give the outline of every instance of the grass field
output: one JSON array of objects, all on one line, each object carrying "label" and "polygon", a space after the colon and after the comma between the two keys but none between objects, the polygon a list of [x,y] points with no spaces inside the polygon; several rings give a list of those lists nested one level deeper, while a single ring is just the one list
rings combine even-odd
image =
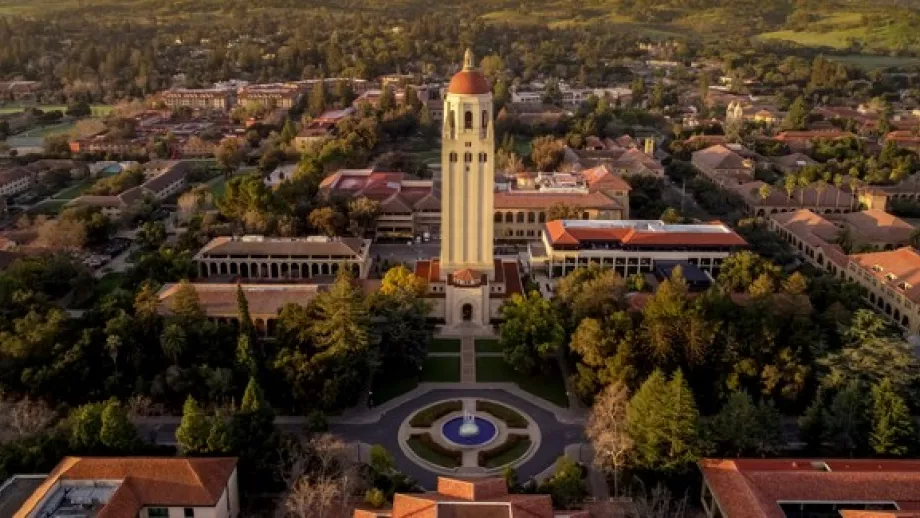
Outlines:
[{"label": "grass field", "polygon": [[531,445],[531,441],[529,438],[522,440],[506,451],[498,455],[487,460],[484,467],[489,468],[494,468],[504,466],[518,459],[527,452]]},{"label": "grass field", "polygon": [[449,468],[460,467],[460,462],[456,459],[442,454],[433,450],[416,436],[412,436],[407,440],[407,444],[414,453],[423,459],[436,465]]},{"label": "grass field", "polygon": [[503,351],[498,340],[483,339],[479,339],[475,341],[475,347],[476,353],[486,352],[493,353],[499,353]]},{"label": "grass field", "polygon": [[460,382],[460,369],[461,361],[459,357],[430,357],[426,359],[424,363],[421,377],[421,381],[426,382]]},{"label": "grass field", "polygon": [[60,213],[68,202],[68,200],[46,200],[32,207],[28,211],[28,213],[34,215],[42,214],[49,215],[56,215]]},{"label": "grass field", "polygon": [[459,339],[432,339],[429,344],[428,349],[429,352],[442,352],[447,353],[460,352],[461,342]]},{"label": "grass field", "polygon": [[93,185],[95,184],[95,180],[85,180],[77,184],[54,195],[54,200],[71,200],[79,196]]},{"label": "grass field", "polygon": [[562,375],[554,364],[554,371],[551,375],[541,374],[533,376],[525,376],[515,371],[500,357],[477,357],[476,364],[477,382],[514,382],[522,389],[546,400],[563,407],[568,407],[568,400]]},{"label": "grass field", "polygon": [[[9,103],[0,105],[0,114],[18,113],[30,108],[37,108],[45,112],[59,110],[57,111],[66,112],[68,106],[64,105],[33,105],[18,103]],[[114,109],[114,105],[91,105],[91,114],[94,116],[103,116],[107,115]]]}]

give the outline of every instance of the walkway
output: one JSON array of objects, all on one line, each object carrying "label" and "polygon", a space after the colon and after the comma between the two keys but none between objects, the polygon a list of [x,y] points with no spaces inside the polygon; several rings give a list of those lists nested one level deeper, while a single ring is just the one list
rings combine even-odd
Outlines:
[{"label": "walkway", "polygon": [[476,384],[476,360],[475,341],[473,337],[466,336],[461,339],[461,384]]}]

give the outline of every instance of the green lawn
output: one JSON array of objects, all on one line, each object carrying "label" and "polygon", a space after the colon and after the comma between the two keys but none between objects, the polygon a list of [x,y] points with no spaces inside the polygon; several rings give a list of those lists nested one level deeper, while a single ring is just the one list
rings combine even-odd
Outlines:
[{"label": "green lawn", "polygon": [[418,436],[413,436],[408,439],[407,444],[417,455],[423,459],[436,465],[448,468],[453,468],[458,467],[462,464],[460,459],[443,454],[434,450],[427,444],[418,438]]},{"label": "green lawn", "polygon": [[503,351],[498,340],[484,339],[479,339],[475,341],[475,347],[476,353],[499,353]]},{"label": "green lawn", "polygon": [[[0,114],[18,113],[23,111],[28,108],[37,108],[45,112],[58,110],[62,112],[66,112],[68,106],[64,105],[34,105],[18,103],[7,103],[0,106]],[[114,109],[114,105],[91,105],[91,114],[94,116],[104,116],[109,114]]]},{"label": "green lawn", "polygon": [[212,195],[215,199],[219,198],[223,196],[226,190],[227,184],[227,179],[221,179],[210,187],[210,192],[211,190]]},{"label": "green lawn", "polygon": [[95,182],[95,180],[85,180],[55,195],[55,200],[71,200],[79,196],[91,187]]},{"label": "green lawn", "polygon": [[496,456],[486,460],[483,467],[490,468],[494,468],[507,465],[524,455],[531,446],[531,439],[525,438],[507,450]]},{"label": "green lawn", "polygon": [[40,214],[51,215],[56,215],[60,213],[68,202],[68,200],[46,200],[32,207],[28,211],[28,213],[34,215]]},{"label": "green lawn", "polygon": [[418,383],[417,376],[406,375],[402,373],[392,373],[388,376],[386,372],[375,375],[372,390],[372,401],[374,405],[378,405],[412,390],[417,387]]},{"label": "green lawn", "polygon": [[97,299],[102,297],[122,287],[126,277],[126,274],[121,272],[111,272],[106,274],[97,281],[95,288],[95,292]]},{"label": "green lawn", "polygon": [[421,381],[426,382],[460,382],[461,361],[458,355],[457,357],[430,357],[425,360],[421,377]]},{"label": "green lawn", "polygon": [[522,389],[557,405],[568,408],[568,400],[566,393],[564,381],[557,367],[553,364],[554,373],[550,375],[544,374],[529,376],[522,375],[513,369],[500,357],[476,357],[476,364],[477,382],[514,382]]},{"label": "green lawn", "polygon": [[459,353],[461,348],[461,341],[458,339],[432,339],[429,344],[428,349],[429,352]]}]

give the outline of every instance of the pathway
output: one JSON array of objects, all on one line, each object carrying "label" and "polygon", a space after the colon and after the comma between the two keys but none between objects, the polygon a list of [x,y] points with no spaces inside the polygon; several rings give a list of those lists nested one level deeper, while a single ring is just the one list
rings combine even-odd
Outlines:
[{"label": "pathway", "polygon": [[475,384],[476,380],[476,362],[475,339],[469,336],[465,336],[461,340],[461,383],[466,384]]}]

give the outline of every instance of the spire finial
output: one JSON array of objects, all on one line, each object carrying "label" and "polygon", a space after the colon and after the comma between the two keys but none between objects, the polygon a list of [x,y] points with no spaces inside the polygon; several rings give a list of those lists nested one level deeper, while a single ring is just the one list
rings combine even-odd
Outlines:
[{"label": "spire finial", "polygon": [[464,70],[470,70],[475,68],[474,61],[474,56],[472,50],[469,48],[467,48],[464,55],[464,67],[463,65]]}]

